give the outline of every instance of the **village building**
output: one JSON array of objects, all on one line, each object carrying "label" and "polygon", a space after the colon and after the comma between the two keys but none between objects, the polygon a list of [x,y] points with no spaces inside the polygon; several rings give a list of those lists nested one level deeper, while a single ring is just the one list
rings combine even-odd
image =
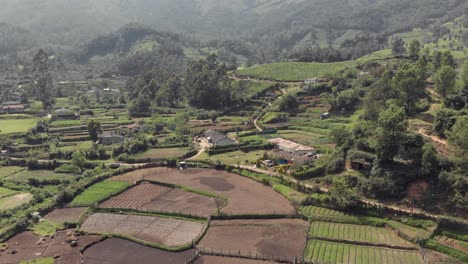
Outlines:
[{"label": "village building", "polygon": [[306,85],[313,84],[317,83],[318,79],[316,78],[309,78],[308,80],[307,78],[304,82]]},{"label": "village building", "polygon": [[294,153],[298,155],[304,155],[313,152],[315,152],[315,149],[311,147],[299,144],[295,142],[288,140],[280,138],[276,138],[274,139],[267,140],[276,146],[276,148],[290,153]]},{"label": "village building", "polygon": [[222,146],[235,145],[237,142],[216,131],[210,130],[205,132],[204,131],[204,136],[208,142],[214,146]]},{"label": "village building", "polygon": [[268,153],[270,158],[276,161],[276,163],[280,165],[292,164],[301,165],[299,166],[307,165],[311,165],[316,159],[315,155],[312,156],[308,155],[301,155],[294,153],[288,152],[280,149],[276,149]]},{"label": "village building", "polygon": [[23,113],[25,109],[25,106],[21,104],[11,104],[13,105],[8,105],[2,106],[1,111],[3,113],[11,114],[14,113]]},{"label": "village building", "polygon": [[62,108],[57,110],[56,110],[53,115],[53,120],[71,120],[80,119],[79,113],[76,112],[69,109]]},{"label": "village building", "polygon": [[99,135],[98,138],[100,144],[105,145],[120,144],[124,142],[124,137],[117,132],[115,131],[105,131]]}]

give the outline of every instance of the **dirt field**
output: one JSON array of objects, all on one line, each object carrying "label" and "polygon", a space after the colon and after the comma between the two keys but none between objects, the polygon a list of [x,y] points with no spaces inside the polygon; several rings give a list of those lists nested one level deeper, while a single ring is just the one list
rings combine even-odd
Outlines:
[{"label": "dirt field", "polygon": [[166,264],[171,263],[178,264],[182,264],[191,258],[194,253],[194,250],[189,250],[177,253],[173,253],[153,248],[148,247],[126,240],[115,238],[109,238],[87,249],[84,253],[84,264],[101,264],[105,263],[120,264],[126,264],[130,263],[139,264]]},{"label": "dirt field", "polygon": [[111,234],[118,234],[130,236],[142,240],[170,247],[175,247],[188,244],[197,239],[202,233],[204,229],[204,223],[169,218],[149,216],[129,215],[102,213],[97,213],[88,217],[83,224],[81,229],[87,232],[102,234],[106,233]]},{"label": "dirt field", "polygon": [[221,264],[219,263],[226,264],[273,264],[278,262],[265,261],[237,258],[233,258],[214,256],[201,256],[193,263],[198,264]]},{"label": "dirt field", "polygon": [[216,212],[217,212],[217,203],[221,206],[225,203],[223,200],[188,192],[181,190],[148,183],[143,183],[130,189],[121,194],[107,200],[100,204],[100,207],[105,208],[123,208],[136,209],[142,211],[180,213],[188,215],[194,215],[204,217],[208,217]]},{"label": "dirt field", "polygon": [[72,222],[76,222],[78,221],[80,217],[86,209],[87,208],[81,207],[83,208],[70,208],[56,209],[44,216],[44,219],[51,222],[58,223]]},{"label": "dirt field", "polygon": [[[56,264],[81,264],[80,248],[92,243],[101,240],[100,236],[79,236],[77,237],[78,246],[72,247],[66,242],[67,236],[71,234],[72,230],[65,230],[63,231],[58,231],[54,238],[43,237],[36,235],[29,231],[18,234],[7,241],[8,249],[4,252],[0,252],[0,263],[3,264],[18,263],[22,261],[26,261],[46,257],[56,257]],[[12,253],[16,251],[13,255]]]},{"label": "dirt field", "polygon": [[240,220],[218,221],[212,221],[209,229],[206,235],[199,245],[199,247],[207,249],[230,250],[236,252],[240,251],[243,254],[257,254],[267,256],[290,257],[302,257],[305,246],[306,233],[308,225],[305,221],[292,219],[279,219],[277,220]]},{"label": "dirt field", "polygon": [[294,208],[286,198],[279,194],[269,187],[246,178],[229,172],[206,169],[199,169],[177,170],[165,168],[153,168],[151,169],[139,170],[112,178],[112,180],[134,182],[144,179],[190,187],[191,188],[216,194],[229,199],[228,205],[222,209],[223,213],[234,215],[239,214],[271,214],[275,213],[282,214],[294,213]]}]

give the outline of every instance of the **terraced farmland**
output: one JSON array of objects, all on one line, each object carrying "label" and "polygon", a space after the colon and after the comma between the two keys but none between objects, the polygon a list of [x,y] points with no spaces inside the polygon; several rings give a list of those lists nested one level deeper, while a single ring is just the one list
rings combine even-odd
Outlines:
[{"label": "terraced farmland", "polygon": [[107,200],[100,204],[100,207],[105,208],[116,208],[135,209],[141,211],[148,211],[166,213],[179,213],[188,215],[192,215],[204,217],[208,217],[216,212],[218,207],[222,207],[225,203],[223,200],[177,189],[149,183],[143,183]]},{"label": "terraced farmland", "polygon": [[128,236],[151,243],[168,247],[177,247],[189,244],[196,239],[202,234],[204,227],[204,223],[192,221],[177,219],[163,217],[134,215],[129,215],[102,213],[95,213],[86,219],[82,226],[82,230],[92,233],[103,234],[114,234]]},{"label": "terraced farmland", "polygon": [[317,221],[328,221],[340,223],[359,224],[369,224],[383,226],[385,225],[386,221],[383,219],[372,217],[362,216],[350,214],[339,211],[321,207],[313,206],[304,206],[299,209],[303,215]]},{"label": "terraced farmland", "polygon": [[412,264],[423,263],[423,261],[417,250],[404,250],[390,249],[382,247],[364,246],[318,240],[313,239],[308,241],[304,256],[306,261],[309,261],[319,263],[328,263],[332,264],[337,263],[360,264],[378,264],[391,263]]},{"label": "terraced farmland", "polygon": [[366,243],[380,245],[398,246],[401,247],[416,248],[414,245],[401,238],[388,229],[362,225],[357,225],[336,223],[324,222],[312,222],[309,231],[309,236],[316,238],[322,238],[340,241],[346,241]]}]

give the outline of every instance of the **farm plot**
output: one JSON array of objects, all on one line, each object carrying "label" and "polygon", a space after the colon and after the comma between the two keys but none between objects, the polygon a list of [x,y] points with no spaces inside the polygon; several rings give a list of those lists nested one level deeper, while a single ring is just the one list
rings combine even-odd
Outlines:
[{"label": "farm plot", "polygon": [[144,153],[136,155],[135,157],[139,159],[149,159],[153,160],[164,159],[171,157],[178,158],[182,157],[189,152],[189,148],[168,148],[164,149],[150,149]]},{"label": "farm plot", "polygon": [[39,120],[38,118],[29,118],[27,119],[6,119],[0,120],[0,134],[18,133],[22,133],[27,132],[27,131],[35,126]]},{"label": "farm plot", "polygon": [[0,210],[5,210],[14,208],[19,206],[32,200],[33,196],[32,194],[28,193],[21,193],[17,194],[6,197],[0,199]]},{"label": "farm plot", "polygon": [[11,196],[18,193],[17,191],[12,190],[2,187],[0,187],[0,199],[6,197]]},{"label": "farm plot", "polygon": [[217,221],[212,221],[206,235],[198,246],[208,251],[211,249],[235,252],[240,252],[241,255],[248,256],[257,254],[267,257],[285,257],[292,258],[302,256],[305,245],[307,222],[295,219],[279,219],[275,220],[239,220]]},{"label": "farm plot", "polygon": [[85,207],[79,207],[75,208],[70,208],[56,209],[44,216],[44,220],[52,222],[55,223],[59,223],[59,224],[67,222],[72,223],[77,222],[86,209]]},{"label": "farm plot", "polygon": [[316,263],[328,263],[333,264],[338,263],[361,264],[400,263],[411,264],[424,263],[418,251],[416,250],[402,250],[390,249],[382,247],[364,246],[318,240],[313,239],[309,240],[304,254],[305,260]]},{"label": "farm plot", "polygon": [[276,192],[271,188],[247,178],[229,172],[206,169],[198,169],[178,170],[163,168],[153,168],[132,172],[115,177],[110,180],[134,182],[143,179],[189,187],[193,189],[212,193],[229,199],[229,204],[220,211],[224,213],[232,215],[241,214],[290,214],[294,213],[294,208],[286,198]]},{"label": "farm plot", "polygon": [[116,208],[135,209],[141,211],[159,212],[168,213],[179,213],[187,215],[192,215],[204,217],[208,217],[217,211],[218,206],[221,207],[226,203],[221,199],[201,195],[181,190],[149,183],[143,183],[107,200],[100,204],[100,207],[105,208]]},{"label": "farm plot", "polygon": [[454,248],[463,252],[468,252],[468,242],[457,240],[448,237],[442,236],[436,236],[435,239],[438,242],[449,247],[450,247]]},{"label": "farm plot", "polygon": [[321,207],[313,206],[304,206],[300,208],[301,214],[316,221],[328,221],[338,223],[361,224],[371,224],[373,225],[378,224],[383,227],[386,222],[386,220],[378,218],[365,216],[355,215],[339,211]]},{"label": "farm plot", "polygon": [[98,203],[126,189],[132,185],[126,182],[110,181],[102,181],[104,182],[97,183],[88,188],[82,193],[77,196],[73,200],[70,204],[70,206],[75,207],[79,207],[90,206],[94,204]]},{"label": "farm plot", "polygon": [[110,238],[90,247],[84,251],[84,264],[100,264],[104,263],[121,264],[135,263],[142,264],[167,263],[182,264],[191,259],[195,252],[194,250],[189,250],[175,253],[162,250],[141,245],[131,241],[117,238]]},{"label": "farm plot", "polygon": [[23,167],[11,166],[7,166],[5,167],[0,167],[0,179],[4,178],[5,177],[9,176],[22,170],[26,170],[27,169]]},{"label": "farm plot", "polygon": [[[101,240],[100,236],[86,236],[74,234],[72,230],[66,230],[62,231],[58,231],[54,238],[44,237],[39,236],[29,231],[18,234],[5,242],[8,246],[6,251],[0,253],[0,263],[18,263],[24,261],[28,261],[35,260],[47,257],[54,257],[57,264],[77,264],[81,263],[80,248],[92,243]],[[67,243],[67,239],[72,236],[77,242],[78,246],[72,247]],[[11,252],[17,252],[14,254]]]},{"label": "farm plot", "polygon": [[273,264],[278,262],[256,260],[241,258],[222,257],[220,256],[210,256],[202,255],[193,263],[196,264],[217,264],[221,263],[226,264]]},{"label": "farm plot", "polygon": [[414,245],[401,238],[388,229],[363,225],[343,224],[339,223],[321,222],[317,221],[311,223],[309,231],[309,236],[316,238],[321,238],[342,241],[359,242],[380,245],[399,246],[401,247],[416,248]]},{"label": "farm plot", "polygon": [[205,225],[199,222],[161,217],[150,216],[132,215],[113,214],[105,213],[95,213],[86,219],[81,228],[86,232],[102,234],[115,234],[128,236],[151,243],[169,247],[176,247],[186,245],[197,239],[202,234]]},{"label": "farm plot", "polygon": [[407,238],[407,239],[412,241],[423,240],[429,238],[431,235],[431,233],[423,229],[410,226],[401,223],[393,220],[389,220],[386,225],[393,229],[398,230],[396,231],[400,233],[400,236]]},{"label": "farm plot", "polygon": [[44,170],[22,170],[5,177],[4,179],[9,181],[25,183],[26,182],[31,178],[41,181],[42,180],[71,180],[75,179],[75,175],[60,173],[56,173],[52,171]]}]

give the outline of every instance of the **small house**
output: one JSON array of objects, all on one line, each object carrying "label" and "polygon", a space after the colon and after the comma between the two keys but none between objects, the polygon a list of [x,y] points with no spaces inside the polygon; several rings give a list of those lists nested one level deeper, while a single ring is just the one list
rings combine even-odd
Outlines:
[{"label": "small house", "polygon": [[317,78],[308,78],[310,79],[307,79],[303,82],[307,85],[313,84],[317,83]]},{"label": "small house", "polygon": [[237,142],[216,131],[211,130],[204,132],[204,136],[208,142],[215,146],[222,146],[235,145]]},{"label": "small house", "polygon": [[21,104],[15,104],[11,105],[6,105],[2,107],[2,112],[5,113],[10,113],[8,114],[15,113],[23,113],[25,109],[25,106]]},{"label": "small house", "polygon": [[53,117],[54,120],[73,120],[80,119],[80,117],[78,113],[69,109],[61,108],[63,109],[59,109],[54,112]]},{"label": "small house", "polygon": [[293,153],[299,155],[304,155],[310,152],[314,152],[316,150],[313,148],[308,146],[302,145],[292,141],[280,138],[275,138],[277,139],[271,139],[267,141],[277,146],[275,147],[286,152]]},{"label": "small house", "polygon": [[330,114],[328,112],[326,113],[321,114],[320,119],[323,119],[321,120],[326,119],[330,118]]},{"label": "small house", "polygon": [[124,137],[117,132],[115,131],[105,131],[98,136],[99,143],[103,145],[122,144],[124,141]]}]

